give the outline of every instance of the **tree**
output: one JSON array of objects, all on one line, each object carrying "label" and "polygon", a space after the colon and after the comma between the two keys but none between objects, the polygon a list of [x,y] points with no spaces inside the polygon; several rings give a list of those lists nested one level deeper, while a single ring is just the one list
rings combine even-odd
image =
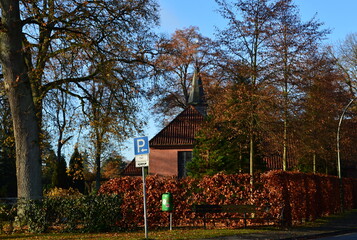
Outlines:
[{"label": "tree", "polygon": [[39,126],[36,114],[34,101],[32,97],[32,87],[29,75],[22,44],[23,35],[22,31],[23,23],[20,17],[20,10],[19,1],[2,0],[0,3],[1,10],[0,41],[0,57],[4,78],[5,90],[9,101],[13,123],[16,149],[17,188],[18,198],[30,198],[35,199],[42,196],[41,179],[41,167],[39,137]]},{"label": "tree", "polygon": [[55,163],[55,170],[52,177],[52,183],[53,187],[55,187],[67,189],[69,186],[69,181],[70,181],[69,177],[67,173],[67,165],[64,157],[62,156],[58,162],[58,159]]},{"label": "tree", "polygon": [[[244,85],[248,97],[242,103],[250,107],[244,111],[250,114],[244,118],[249,120],[249,124],[245,126],[248,130],[250,162],[250,175],[254,173],[255,156],[263,139],[269,139],[268,135],[279,135],[277,142],[281,146],[283,170],[287,170],[288,139],[290,126],[295,114],[299,114],[299,98],[304,94],[302,88],[302,73],[308,70],[307,63],[311,58],[315,58],[320,42],[328,32],[328,30],[319,30],[322,24],[314,18],[304,24],[299,17],[298,9],[291,1],[279,0],[270,1],[266,0],[256,0],[252,1],[244,0],[231,1],[223,0],[216,0],[220,7],[220,13],[229,21],[227,29],[219,32],[221,41],[226,53],[228,72],[233,72],[239,70],[239,75],[233,73],[232,77],[237,85]],[[277,134],[277,128],[271,129],[279,122],[283,123],[281,134]]]},{"label": "tree", "polygon": [[199,74],[204,83],[203,84],[206,90],[215,81],[212,76],[213,63],[217,55],[216,44],[210,39],[201,35],[197,27],[191,27],[180,30],[176,30],[174,34],[168,39],[163,40],[159,43],[162,53],[156,60],[156,66],[162,73],[162,77],[154,86],[150,91],[150,97],[156,97],[156,102],[154,106],[154,111],[167,118],[177,114],[188,106],[189,95],[192,79],[194,74]]},{"label": "tree", "polygon": [[84,174],[84,160],[81,153],[79,151],[77,146],[76,146],[72,155],[70,159],[68,171],[68,176],[70,177],[71,181],[71,182],[70,186],[74,188],[79,190],[83,194],[85,189]]},{"label": "tree", "polygon": [[53,167],[53,172],[51,176],[52,187],[68,188],[68,181],[66,171],[66,163],[62,153],[62,150],[65,145],[73,136],[73,130],[74,122],[75,115],[75,109],[69,99],[66,93],[55,89],[51,95],[47,98],[45,110],[49,110],[44,114],[45,120],[43,127],[49,130],[47,131],[53,135],[47,138],[53,137],[51,138],[56,141],[56,153],[52,153],[56,157],[53,162],[48,164]]},{"label": "tree", "polygon": [[357,55],[356,51],[357,45],[357,33],[353,33],[348,35],[344,41],[337,46],[335,48],[333,52],[331,52],[333,57],[337,60],[338,68],[344,73],[345,81],[352,95],[354,96],[356,95],[357,81]]},{"label": "tree", "polygon": [[280,101],[282,106],[281,111],[281,118],[283,122],[282,145],[282,152],[283,170],[287,170],[288,135],[289,121],[296,110],[296,104],[299,100],[297,99],[300,94],[301,88],[299,88],[302,78],[301,74],[309,70],[305,63],[316,55],[321,41],[327,34],[329,30],[320,30],[321,24],[314,18],[304,23],[300,19],[297,6],[292,3],[292,0],[283,1],[277,1],[275,7],[272,27],[273,31],[269,39],[269,48],[270,74],[271,82],[281,93]]},{"label": "tree", "polygon": [[246,137],[243,132],[237,133],[233,122],[216,122],[213,115],[206,120],[200,131],[195,138],[196,142],[193,152],[193,160],[187,163],[188,176],[199,177],[206,175],[213,175],[220,172],[224,172],[230,174],[249,172],[249,153],[246,148]]},{"label": "tree", "polygon": [[57,91],[56,98],[56,104],[54,104],[56,108],[55,122],[57,123],[55,125],[58,129],[57,152],[57,163],[60,164],[62,160],[62,149],[65,144],[74,136],[72,135],[71,135],[67,137],[64,136],[67,125],[71,125],[71,119],[67,119],[68,117],[68,100],[67,95],[65,92]]},{"label": "tree", "polygon": [[249,122],[248,128],[249,146],[249,151],[250,173],[253,177],[254,170],[255,146],[257,145],[258,127],[259,118],[257,108],[259,103],[263,102],[259,98],[260,89],[264,89],[264,82],[266,75],[263,74],[267,69],[267,63],[268,39],[272,32],[273,9],[275,8],[275,3],[270,4],[267,0],[258,0],[254,1],[248,0],[238,0],[233,3],[225,0],[216,0],[219,6],[219,11],[224,18],[228,20],[228,28],[219,32],[219,40],[224,48],[229,59],[233,59],[233,62],[240,65],[245,71],[240,74],[242,82],[237,83],[247,85],[246,90],[248,94],[248,98],[245,104],[249,107],[248,111],[249,115],[247,118]]},{"label": "tree", "polygon": [[298,119],[299,122],[303,123],[297,136],[301,140],[299,146],[300,152],[300,156],[296,156],[300,159],[300,166],[302,170],[307,170],[314,173],[319,172],[328,174],[336,172],[336,151],[335,153],[337,120],[341,110],[348,100],[350,96],[349,92],[344,89],[344,85],[343,76],[340,71],[336,68],[335,61],[327,56],[327,54],[322,54],[314,58],[310,59],[309,63],[310,69],[303,74],[304,83],[302,86],[304,93],[303,99],[300,106],[303,110]]},{"label": "tree", "polygon": [[[140,126],[144,124],[139,121],[140,117],[134,118],[129,118],[124,116],[134,116],[137,108],[136,105],[129,101],[122,102],[120,99],[131,98],[133,93],[128,93],[122,89],[124,85],[118,86],[114,84],[110,87],[110,91],[102,84],[94,82],[93,81],[89,90],[91,97],[88,101],[89,101],[87,109],[84,109],[84,114],[89,127],[89,138],[93,148],[94,161],[96,177],[96,190],[98,191],[100,187],[101,175],[101,166],[103,154],[111,150],[115,145],[113,140],[116,139],[120,142],[126,139],[136,129],[140,129]],[[131,86],[124,86],[130,88]]]},{"label": "tree", "polygon": [[42,180],[43,188],[45,191],[53,187],[54,187],[53,182],[53,177],[55,173],[56,169],[57,155],[56,157],[55,151],[48,146],[48,145],[44,147],[43,146],[42,154],[42,158],[43,162],[42,167]]},{"label": "tree", "polygon": [[[336,156],[335,152],[337,120],[339,117],[339,110],[349,98],[349,95],[344,88],[343,79],[341,74],[336,67],[335,62],[327,56],[326,52],[322,51],[306,59],[303,65],[305,70],[298,74],[299,83],[294,86],[299,89],[293,91],[294,95],[294,107],[290,109],[288,133],[287,137],[289,149],[287,152],[289,156],[288,169],[292,169],[309,172],[334,173]],[[281,117],[277,122],[271,126],[270,133],[267,137],[265,150],[268,156],[277,156],[282,157],[282,145],[280,144],[284,129],[285,128]]]},{"label": "tree", "polygon": [[[242,84],[231,83],[230,85],[222,86],[219,90],[219,98],[211,102],[209,114],[207,119],[196,138],[196,143],[192,161],[188,166],[190,174],[194,176],[198,176],[206,174],[212,174],[223,171],[227,173],[250,173],[249,150],[249,132],[245,130],[249,127],[250,123],[249,119],[250,111],[250,95],[248,90],[249,86]],[[257,137],[254,143],[255,153],[255,172],[264,171],[266,168],[263,162],[262,147],[262,132],[259,137]],[[261,115],[265,112],[264,120],[271,123],[273,113],[269,113],[258,104],[256,111]],[[273,96],[277,93],[271,92],[261,92],[261,96]],[[266,97],[264,107],[268,106],[271,100]],[[263,91],[267,91],[268,88]]]},{"label": "tree", "polygon": [[[72,97],[82,100],[89,97],[86,85],[86,81],[102,81],[108,89],[114,83],[119,85],[130,82],[134,88],[122,88],[128,92],[136,91],[138,87],[134,82],[147,76],[146,66],[150,59],[150,51],[153,37],[151,27],[157,24],[157,5],[154,0],[142,1],[119,1],[114,4],[110,1],[58,1],[54,0],[46,1],[23,1],[20,6],[19,1],[1,0],[1,29],[0,33],[1,49],[0,58],[4,75],[5,88],[9,99],[13,121],[17,155],[18,189],[19,197],[36,198],[41,196],[40,130],[42,126],[42,115],[43,103],[51,90],[56,89],[67,92]],[[108,72],[112,72],[111,79],[106,78]],[[131,101],[132,99],[122,99],[118,98],[122,101]],[[123,116],[124,119],[132,116]]]},{"label": "tree", "polygon": [[103,177],[109,179],[119,177],[127,165],[127,162],[123,161],[123,159],[121,156],[113,155],[106,159],[103,165]]}]

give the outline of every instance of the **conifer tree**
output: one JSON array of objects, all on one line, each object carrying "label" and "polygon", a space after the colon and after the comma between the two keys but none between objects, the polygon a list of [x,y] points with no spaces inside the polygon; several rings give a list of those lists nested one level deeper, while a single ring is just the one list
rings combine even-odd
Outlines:
[{"label": "conifer tree", "polygon": [[72,155],[70,159],[68,171],[68,174],[71,180],[71,182],[70,186],[74,188],[79,190],[82,193],[84,193],[85,188],[84,171],[84,167],[83,158],[80,152],[79,151],[77,146],[76,146]]},{"label": "conifer tree", "polygon": [[61,155],[60,162],[56,161],[55,163],[55,167],[54,172],[52,179],[52,184],[54,187],[63,188],[67,189],[69,186],[69,177],[67,173],[67,165],[64,157],[62,156]]}]

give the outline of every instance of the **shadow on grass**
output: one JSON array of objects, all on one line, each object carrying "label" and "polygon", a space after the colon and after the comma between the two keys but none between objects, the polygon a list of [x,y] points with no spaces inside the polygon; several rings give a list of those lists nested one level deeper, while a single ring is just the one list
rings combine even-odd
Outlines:
[{"label": "shadow on grass", "polygon": [[[357,210],[353,210],[340,215],[333,215],[328,217],[324,217],[313,222],[306,222],[291,228],[282,228],[278,226],[249,226],[246,228],[226,229],[218,228],[214,226],[210,226],[206,229],[202,226],[194,226],[174,227],[171,232],[168,227],[162,227],[154,229],[149,229],[149,239],[205,239],[207,238],[212,239],[227,236],[241,235],[250,236],[258,236],[262,237],[271,236],[299,236],[311,234],[319,234],[323,232],[339,231],[351,226],[357,228]],[[19,233],[8,235],[0,234],[0,239],[10,240],[11,239],[51,239],[55,240],[64,239],[95,239],[106,240],[133,239],[138,240],[145,239],[143,229],[137,229],[137,231],[120,232],[110,233],[94,233],[90,234],[70,233],[63,234],[57,233],[35,234],[19,234]]]}]

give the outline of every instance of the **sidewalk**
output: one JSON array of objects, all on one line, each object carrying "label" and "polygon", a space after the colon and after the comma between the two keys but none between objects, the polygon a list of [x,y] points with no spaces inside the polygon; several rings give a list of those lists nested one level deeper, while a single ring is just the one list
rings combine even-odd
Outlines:
[{"label": "sidewalk", "polygon": [[294,227],[288,230],[271,230],[259,232],[251,234],[245,234],[233,236],[214,238],[209,238],[212,239],[228,240],[259,239],[271,240],[280,239],[288,240],[301,239],[315,239],[329,236],[333,236],[345,233],[357,232],[357,208],[340,216],[326,218],[326,222],[322,223],[318,227],[307,224],[303,226]]}]

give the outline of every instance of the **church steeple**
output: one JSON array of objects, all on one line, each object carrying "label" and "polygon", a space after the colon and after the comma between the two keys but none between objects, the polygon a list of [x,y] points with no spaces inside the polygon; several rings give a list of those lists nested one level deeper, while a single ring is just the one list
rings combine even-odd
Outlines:
[{"label": "church steeple", "polygon": [[201,77],[199,75],[196,70],[195,70],[192,81],[190,95],[189,93],[188,104],[191,105],[205,105],[204,91],[203,89]]},{"label": "church steeple", "polygon": [[197,70],[195,68],[195,70],[192,81],[191,88],[189,95],[188,101],[188,105],[191,105],[195,107],[201,114],[205,116],[206,114],[206,112],[207,104],[206,104],[204,92],[201,78]]}]

